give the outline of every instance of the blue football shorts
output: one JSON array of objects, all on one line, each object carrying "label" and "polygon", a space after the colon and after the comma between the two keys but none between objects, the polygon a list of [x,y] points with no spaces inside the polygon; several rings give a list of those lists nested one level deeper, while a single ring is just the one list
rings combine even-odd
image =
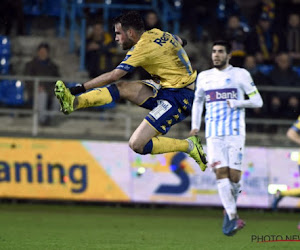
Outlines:
[{"label": "blue football shorts", "polygon": [[194,91],[190,89],[186,88],[174,89],[176,88],[168,88],[164,89],[160,89],[157,91],[155,96],[149,98],[142,104],[140,106],[147,109],[151,110],[145,118],[150,124],[153,127],[161,134],[166,134],[173,125],[180,122],[190,115],[192,107],[194,96]]}]

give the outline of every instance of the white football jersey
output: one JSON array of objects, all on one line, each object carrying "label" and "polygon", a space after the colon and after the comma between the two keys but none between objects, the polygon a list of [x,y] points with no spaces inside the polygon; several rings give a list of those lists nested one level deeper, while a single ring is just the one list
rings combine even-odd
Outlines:
[{"label": "white football jersey", "polygon": [[244,94],[250,94],[257,91],[250,74],[247,70],[229,65],[228,67],[223,70],[219,70],[215,68],[198,73],[195,95],[192,112],[192,129],[200,129],[201,119],[203,108],[203,103],[205,103],[206,110],[205,119],[205,137],[212,137],[230,135],[238,135],[245,136],[245,108],[230,108],[227,103],[227,99],[244,100]]}]

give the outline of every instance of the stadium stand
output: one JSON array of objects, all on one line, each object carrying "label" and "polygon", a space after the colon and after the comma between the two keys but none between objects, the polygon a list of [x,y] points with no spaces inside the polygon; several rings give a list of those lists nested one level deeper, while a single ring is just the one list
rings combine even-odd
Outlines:
[{"label": "stadium stand", "polygon": [[[22,36],[1,37],[0,56],[6,59],[1,61],[1,80],[15,80],[17,75],[22,84],[26,80],[39,83],[46,80],[39,78],[30,79],[21,76],[25,65],[32,57],[38,44],[46,40],[52,48],[51,57],[61,70],[62,79],[68,82],[84,82],[89,78],[86,71],[80,69],[83,60],[78,53],[82,39],[86,39],[84,34],[80,28],[83,12],[75,15],[74,24],[77,32],[71,33],[72,24],[67,22],[71,20],[71,3],[76,4],[90,4],[90,14],[98,17],[97,8],[91,4],[95,1],[24,1],[24,14],[33,16],[35,12],[37,17],[32,19],[32,26],[30,35]],[[0,134],[13,133],[17,131],[25,135],[75,137],[105,139],[127,139],[137,125],[143,118],[147,112],[129,103],[108,107],[99,113],[93,110],[78,112],[67,118],[58,112],[54,114],[60,121],[57,126],[38,127],[34,122],[33,116],[37,115],[33,106],[25,110],[23,106],[17,103],[26,102],[26,96],[16,101],[17,105],[7,106],[17,113],[26,112],[25,116],[16,117],[12,121],[5,115],[11,111],[0,109]],[[191,58],[191,62],[198,71],[210,68],[210,47],[213,37],[205,23],[201,23],[201,35],[198,40],[193,41],[188,26],[181,30],[179,34],[187,38],[189,42],[185,49]],[[249,128],[251,124],[267,127],[274,122],[283,128],[278,130],[278,137],[270,136],[267,129],[263,134],[259,131],[251,131],[247,144],[254,144],[271,145],[282,140],[284,129],[294,121],[282,119],[275,120],[254,114],[248,120]],[[66,31],[67,37],[60,37],[55,24],[46,29],[41,29],[36,23],[41,21],[40,17],[47,11],[49,16],[53,15],[61,23],[61,16],[58,11],[66,12],[65,23],[69,25]],[[189,120],[173,128],[169,135],[184,138],[190,127]],[[213,23],[217,15],[218,5],[211,4],[204,13],[216,13],[207,17],[206,24]],[[274,66],[257,64],[258,70],[267,76]],[[267,84],[257,85],[261,93],[266,93],[275,89]],[[159,8],[158,15],[161,19],[164,14],[164,1],[152,1],[157,3]],[[178,13],[168,20],[169,25],[177,18],[184,15]],[[118,50],[119,60],[123,59],[124,51]],[[125,1],[118,1],[119,5],[125,4],[127,10],[132,1],[126,5]],[[58,79],[52,78],[46,78],[50,85]],[[71,53],[71,35],[73,35],[74,49]],[[113,15],[113,11],[106,19],[110,20]],[[1,107],[6,106],[5,102],[1,101]],[[299,67],[293,67],[300,74]],[[165,29],[163,20],[161,20],[162,28]],[[22,93],[20,88],[14,92]],[[291,90],[292,91],[299,91],[298,87]],[[234,7],[232,11],[241,11]],[[173,25],[169,30],[177,27]],[[136,75],[129,76],[134,79]],[[110,3],[116,4],[116,0]],[[59,4],[64,8],[58,8]],[[14,75],[7,77],[9,73]],[[107,127],[113,128],[107,131]],[[146,5],[148,1],[142,2]],[[290,91],[285,88],[283,91]],[[179,1],[169,1],[174,3]],[[200,7],[205,8],[204,4]]]},{"label": "stadium stand", "polygon": [[2,80],[0,83],[0,101],[2,105],[11,106],[22,106],[24,103],[24,83],[19,80]]},{"label": "stadium stand", "polygon": [[5,75],[5,74],[9,74],[10,68],[11,49],[11,43],[9,37],[5,36],[0,36],[0,74]]}]

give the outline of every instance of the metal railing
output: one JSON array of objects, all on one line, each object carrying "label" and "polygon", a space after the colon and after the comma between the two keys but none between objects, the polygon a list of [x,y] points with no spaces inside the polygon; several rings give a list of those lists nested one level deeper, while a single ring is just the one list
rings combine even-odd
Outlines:
[{"label": "metal railing", "polygon": [[113,1],[104,1],[104,3],[86,3],[85,0],[61,0],[61,8],[59,32],[60,37],[64,37],[65,33],[65,27],[67,18],[70,22],[70,29],[69,43],[70,51],[74,53],[75,47],[75,34],[77,30],[80,36],[80,70],[84,70],[85,66],[85,51],[86,29],[87,18],[86,15],[86,11],[91,9],[94,10],[103,9],[103,19],[104,29],[109,32],[109,23],[111,16],[111,11],[116,10],[153,10],[157,12],[162,21],[163,28],[165,31],[169,31],[169,22],[173,23],[172,31],[174,34],[178,34],[180,29],[180,17],[181,5],[175,4],[170,4],[168,0],[153,0],[148,3],[140,4],[130,4],[113,3]]},{"label": "metal railing", "polygon": [[[51,83],[55,83],[57,80],[57,78],[49,77],[33,77],[17,75],[15,76],[0,76],[0,85],[2,80],[19,80],[26,83],[24,84],[33,84],[33,97],[32,108],[25,108],[25,109],[20,106],[14,106],[0,107],[0,115],[3,114],[17,115],[19,114],[32,116],[32,121],[31,136],[35,137],[39,136],[39,125],[38,121],[39,116],[38,107],[38,93],[39,85],[46,82]],[[104,112],[101,114],[101,118],[104,119],[118,118],[124,120],[125,122],[124,138],[126,139],[130,137],[131,131],[130,132],[132,118],[123,113],[112,114],[109,112]],[[99,113],[88,111],[83,112],[75,112],[72,115],[73,118],[79,118],[83,119],[88,118],[99,118]],[[65,83],[84,82],[88,79],[78,79],[76,80],[68,78],[61,78]],[[45,110],[45,115],[53,115],[61,117],[65,116],[59,111],[55,111]]]},{"label": "metal railing", "polygon": [[[28,136],[36,137],[40,136],[40,126],[38,120],[40,115],[38,108],[38,99],[39,85],[46,82],[54,84],[58,78],[48,77],[33,77],[27,76],[15,75],[13,76],[0,76],[0,80],[19,80],[25,83],[25,85],[29,84],[33,84],[33,99],[32,106],[25,108],[21,106],[0,106],[0,115],[14,115],[12,116],[25,115],[31,117],[32,124]],[[121,121],[113,124],[121,125],[123,125],[121,133],[123,139],[128,139],[133,131],[132,125],[136,124],[138,115],[135,110],[130,113],[130,109],[134,109],[132,105],[127,103],[120,105],[127,105],[123,111],[117,109],[109,109],[107,113],[106,111],[101,112],[101,120],[118,119]],[[272,125],[285,126],[290,126],[295,120],[262,118],[246,118],[246,124]],[[89,111],[85,110],[82,112],[74,112],[69,118],[83,120],[83,121],[89,119],[99,120],[100,114],[99,112]],[[279,92],[300,93],[300,88],[292,87],[294,88],[284,87],[263,86],[259,87],[259,92]],[[45,114],[54,116],[60,119],[64,117],[62,113],[58,111],[45,110]],[[63,81],[67,83],[84,82],[88,79],[80,79],[62,78]],[[185,128],[188,132],[188,128],[180,127],[177,133],[182,135],[182,128]],[[190,123],[190,117],[185,121]],[[100,120],[98,124],[102,124]],[[18,134],[18,131],[14,132]],[[141,117],[139,117],[140,122]]]}]

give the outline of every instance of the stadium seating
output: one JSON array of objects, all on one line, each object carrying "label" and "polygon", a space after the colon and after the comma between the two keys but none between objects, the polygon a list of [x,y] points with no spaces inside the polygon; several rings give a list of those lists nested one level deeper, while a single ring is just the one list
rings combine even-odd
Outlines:
[{"label": "stadium seating", "polygon": [[275,65],[260,64],[262,65],[258,65],[258,69],[261,73],[265,75],[269,75],[269,73],[273,70],[274,66]]},{"label": "stadium seating", "polygon": [[10,40],[7,36],[0,36],[0,74],[3,75],[9,74],[10,66],[11,49],[11,45]]},{"label": "stadium seating", "polygon": [[293,69],[299,76],[300,78],[300,67],[298,67],[294,66]]},{"label": "stadium seating", "polygon": [[19,80],[3,80],[1,81],[0,82],[0,103],[4,105],[13,106],[19,106],[24,104],[24,83]]},{"label": "stadium seating", "polygon": [[38,0],[23,0],[23,6],[24,4],[23,10],[25,15],[38,16],[44,15],[53,16],[59,16],[60,14],[60,6],[61,0],[46,0],[42,1]]}]

